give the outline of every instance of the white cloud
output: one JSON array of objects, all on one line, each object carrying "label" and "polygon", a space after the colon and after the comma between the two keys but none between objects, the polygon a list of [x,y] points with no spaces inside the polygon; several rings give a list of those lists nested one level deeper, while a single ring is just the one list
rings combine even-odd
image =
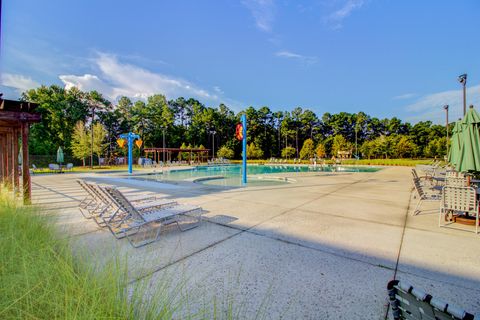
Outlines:
[{"label": "white cloud", "polygon": [[274,0],[245,0],[241,2],[250,10],[250,11],[255,21],[257,28],[265,32],[272,32],[272,25],[274,20],[274,16],[275,6]]},{"label": "white cloud", "polygon": [[35,88],[40,86],[40,84],[29,77],[17,74],[4,73],[1,77],[1,84],[5,86],[13,88],[19,92],[23,92],[27,90]]},{"label": "white cloud", "polygon": [[274,54],[278,57],[290,59],[295,59],[303,62],[308,64],[312,64],[316,63],[318,59],[315,57],[310,56],[306,56],[296,53],[283,50],[285,51],[279,51]]},{"label": "white cloud", "polygon": [[407,93],[405,94],[399,95],[392,98],[394,100],[404,100],[413,98],[417,96],[417,94],[413,93]]},{"label": "white cloud", "polygon": [[219,94],[224,94],[224,91],[218,86],[214,86],[213,88],[215,92],[217,92]]},{"label": "white cloud", "polygon": [[[412,115],[406,118],[410,121],[415,122],[427,120],[430,120],[436,123],[440,123],[444,122],[445,112],[442,106],[449,105],[449,117],[451,121],[455,120],[463,116],[463,96],[462,89],[452,90],[429,94],[419,98],[413,103],[404,107],[405,111]],[[478,109],[480,106],[480,85],[469,87],[467,87],[467,107],[472,104]]]},{"label": "white cloud", "polygon": [[76,87],[81,90],[86,91],[90,91],[95,90],[99,92],[108,97],[115,98],[115,90],[110,86],[98,77],[97,75],[86,74],[82,76],[70,75],[60,75],[59,77],[61,81],[65,84],[65,89],[71,89],[72,87]]},{"label": "white cloud", "polygon": [[77,87],[81,90],[97,90],[110,99],[114,100],[120,96],[127,96],[137,98],[144,98],[157,93],[165,94],[169,98],[174,98],[180,96],[191,96],[203,100],[214,102],[220,101],[220,97],[196,86],[188,81],[153,72],[131,64],[121,63],[116,56],[110,54],[98,53],[98,55],[93,61],[96,67],[99,71],[99,75],[86,74],[82,75],[60,75],[59,78],[64,83],[66,88]]},{"label": "white cloud", "polygon": [[365,4],[364,0],[349,0],[343,4],[343,6],[332,13],[325,19],[328,24],[330,24],[333,29],[338,29],[342,28],[344,19],[348,18],[354,11],[361,8]]}]

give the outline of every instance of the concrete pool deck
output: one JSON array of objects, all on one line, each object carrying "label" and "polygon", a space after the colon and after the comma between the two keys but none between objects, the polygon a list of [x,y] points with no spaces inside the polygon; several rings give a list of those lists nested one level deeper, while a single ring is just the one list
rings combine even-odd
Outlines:
[{"label": "concrete pool deck", "polygon": [[[286,173],[281,176],[294,178],[297,182],[272,186],[225,189],[189,183],[168,184],[125,179],[116,175],[83,174],[41,175],[32,177],[34,203],[42,206],[44,212],[55,214],[58,219],[58,225],[72,237],[75,247],[103,259],[114,256],[128,256],[129,277],[133,281],[142,279],[152,284],[152,289],[167,276],[174,282],[184,281],[193,311],[216,297],[219,302],[228,296],[238,305],[240,318],[250,318],[263,313],[267,318],[338,319],[383,319],[386,311],[386,284],[396,274],[397,279],[405,280],[437,297],[475,313],[480,313],[480,235],[453,229],[438,227],[438,203],[425,203],[421,215],[412,216],[410,167],[388,167],[375,173]],[[80,177],[93,181],[113,184],[128,192],[142,193],[150,192],[185,203],[200,205],[206,210],[204,221],[200,227],[184,232],[172,228],[163,233],[160,241],[135,250],[125,239],[117,240],[106,230],[97,228],[94,222],[84,219],[77,207],[84,194],[74,181]]]}]

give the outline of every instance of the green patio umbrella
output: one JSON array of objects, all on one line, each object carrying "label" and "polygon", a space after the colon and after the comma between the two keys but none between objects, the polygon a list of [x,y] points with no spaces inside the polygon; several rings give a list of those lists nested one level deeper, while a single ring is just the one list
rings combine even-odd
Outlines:
[{"label": "green patio umbrella", "polygon": [[455,166],[456,170],[460,172],[480,172],[480,116],[472,106],[461,121],[462,129],[460,143],[460,150]]},{"label": "green patio umbrella", "polygon": [[63,151],[61,147],[59,147],[57,151],[57,163],[61,164],[62,163],[64,162],[64,155]]},{"label": "green patio umbrella", "polygon": [[458,158],[460,153],[461,145],[462,131],[463,127],[460,119],[459,121],[455,122],[455,124],[452,130],[452,136],[450,140],[450,147],[448,157],[448,162],[453,165],[456,166]]}]

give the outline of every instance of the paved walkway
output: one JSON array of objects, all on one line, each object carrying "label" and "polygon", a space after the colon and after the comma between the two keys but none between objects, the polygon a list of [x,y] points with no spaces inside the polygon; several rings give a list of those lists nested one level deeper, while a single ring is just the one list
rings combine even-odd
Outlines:
[{"label": "paved walkway", "polygon": [[[110,175],[84,175],[74,174],[33,176],[33,201],[43,206],[45,211],[57,215],[59,228],[66,228],[76,247],[96,256],[100,260],[114,256],[127,256],[131,281],[150,281],[153,289],[168,278],[169,282],[186,284],[183,291],[189,293],[190,313],[216,301],[221,304],[231,299],[240,318],[264,315],[268,318],[337,319],[383,319],[386,311],[386,284],[396,274],[398,279],[408,281],[434,295],[462,307],[471,312],[480,312],[480,236],[467,232],[437,227],[438,203],[426,204],[421,215],[412,216],[410,207],[411,189],[409,168],[393,167],[374,173],[293,173],[283,175],[297,179],[296,183],[267,187],[254,187],[228,190],[187,183],[173,185],[154,182],[141,182]],[[166,231],[159,242],[134,250],[126,240],[115,240],[107,230],[97,228],[93,222],[84,219],[76,207],[84,194],[74,182],[79,177],[94,181],[114,184],[128,192],[154,192],[163,197],[176,199],[180,202],[200,205],[207,211],[205,220],[200,227],[184,232],[172,229]]]}]

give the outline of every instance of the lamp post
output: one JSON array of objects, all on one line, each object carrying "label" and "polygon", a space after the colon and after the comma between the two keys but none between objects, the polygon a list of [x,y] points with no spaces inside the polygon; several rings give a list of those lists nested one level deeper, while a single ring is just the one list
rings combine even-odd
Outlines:
[{"label": "lamp post", "polygon": [[98,92],[94,91],[91,92],[85,96],[79,99],[84,103],[90,108],[92,116],[91,124],[90,124],[92,132],[91,131],[90,140],[91,145],[90,148],[90,169],[93,169],[93,124],[95,121],[95,110],[107,107],[101,102],[102,98],[102,97]]},{"label": "lamp post", "polygon": [[163,133],[162,148],[162,154],[163,164],[162,166],[166,165],[165,164],[165,135],[166,127],[161,127]]},{"label": "lamp post", "polygon": [[90,168],[93,169],[93,163],[94,135],[93,128],[95,117],[95,112],[97,108],[105,107],[105,105],[101,102],[94,99],[90,94],[86,96],[88,97],[81,98],[82,102],[86,103],[90,109],[91,111],[91,157]]},{"label": "lamp post", "polygon": [[358,137],[358,118],[355,125],[355,158],[358,159],[358,145],[357,141],[358,141],[357,135]]},{"label": "lamp post", "polygon": [[448,131],[449,119],[448,115],[449,105],[446,105],[443,107],[446,113],[446,136],[447,140],[446,143],[447,157],[448,159],[449,148],[448,144],[449,140],[449,133]]},{"label": "lamp post", "polygon": [[91,128],[91,157],[90,168],[93,169],[93,149],[94,133],[94,129],[93,124],[94,126],[95,110],[95,105],[92,105],[92,111]]},{"label": "lamp post", "polygon": [[216,158],[215,157],[215,139],[214,139],[216,132],[217,131],[213,130],[209,132],[212,134],[212,159]]},{"label": "lamp post", "polygon": [[467,78],[467,74],[463,74],[458,77],[458,81],[462,84],[463,88],[463,114],[465,117],[466,111],[466,88]]}]

